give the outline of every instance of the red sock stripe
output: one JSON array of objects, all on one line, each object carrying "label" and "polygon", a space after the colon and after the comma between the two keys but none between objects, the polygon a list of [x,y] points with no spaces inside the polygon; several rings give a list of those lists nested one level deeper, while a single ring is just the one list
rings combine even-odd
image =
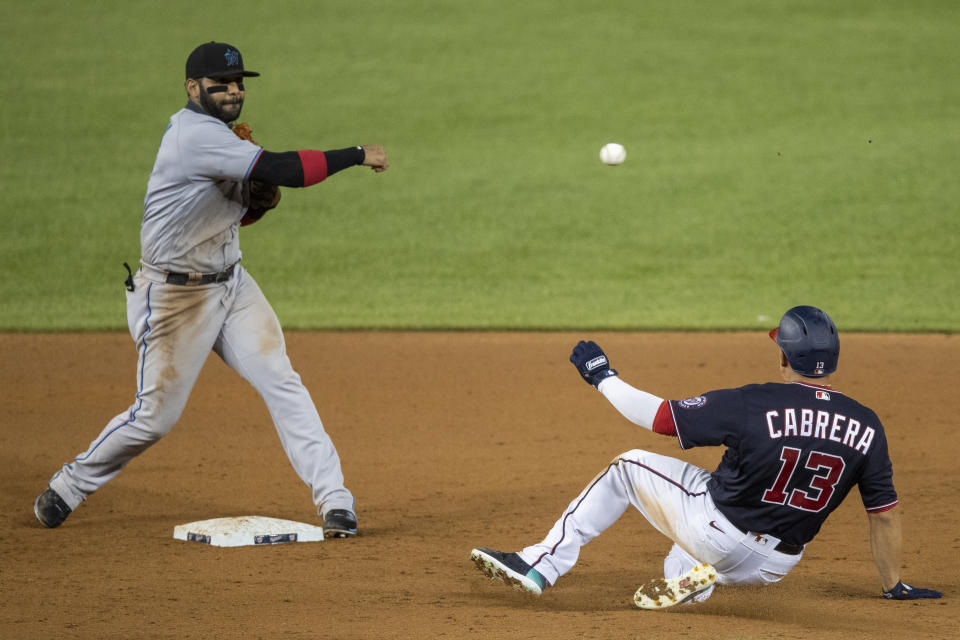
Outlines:
[{"label": "red sock stripe", "polygon": [[327,176],[327,162],[324,152],[313,150],[297,150],[303,168],[304,180],[304,187],[310,186],[324,180]]}]

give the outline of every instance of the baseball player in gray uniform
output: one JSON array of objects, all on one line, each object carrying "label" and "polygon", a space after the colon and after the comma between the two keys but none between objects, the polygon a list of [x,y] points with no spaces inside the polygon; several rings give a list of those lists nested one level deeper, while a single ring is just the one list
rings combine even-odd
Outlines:
[{"label": "baseball player in gray uniform", "polygon": [[145,197],[141,236],[141,263],[138,272],[127,280],[127,320],[138,352],[136,396],[132,405],[110,421],[85,451],[55,473],[33,506],[37,519],[47,527],[58,527],[79,504],[114,477],[127,463],[165,435],[177,421],[211,349],[254,386],[265,401],[284,448],[296,472],[310,488],[327,537],[349,537],[356,534],[355,498],[344,484],[339,457],[308,392],[287,356],[280,322],[255,280],[240,263],[239,226],[259,219],[278,199],[266,204],[252,202],[252,188],[308,187],[349,166],[363,165],[381,173],[388,165],[384,149],[376,144],[329,151],[305,150],[274,153],[236,135],[230,128],[240,114],[245,95],[244,78],[260,75],[245,69],[239,50],[225,43],[210,42],[197,47],[187,58],[185,87],[190,101],[171,117],[162,138]]}]

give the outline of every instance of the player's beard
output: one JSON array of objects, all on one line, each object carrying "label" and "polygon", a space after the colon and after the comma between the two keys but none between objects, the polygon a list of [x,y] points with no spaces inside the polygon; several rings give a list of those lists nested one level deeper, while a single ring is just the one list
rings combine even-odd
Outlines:
[{"label": "player's beard", "polygon": [[[227,99],[219,105],[214,98],[205,91],[200,91],[200,97],[201,107],[210,115],[228,124],[235,121],[239,116],[243,103],[243,98]],[[230,107],[236,106],[235,113]],[[225,105],[228,109],[224,109]]]}]

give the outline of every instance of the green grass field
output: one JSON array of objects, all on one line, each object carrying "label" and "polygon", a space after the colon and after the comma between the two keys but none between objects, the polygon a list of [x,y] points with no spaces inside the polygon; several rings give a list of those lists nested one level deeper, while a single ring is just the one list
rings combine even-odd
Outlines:
[{"label": "green grass field", "polygon": [[[239,46],[248,67],[264,75],[249,81],[243,116],[262,145],[274,151],[383,143],[392,168],[381,176],[356,167],[310,189],[285,189],[282,207],[242,233],[244,260],[289,328],[731,329],[768,327],[794,303],[823,306],[843,330],[960,331],[960,61],[960,3],[944,1],[672,2],[529,0],[317,2],[3,2],[0,48],[3,58],[0,181],[5,200],[0,245],[0,330],[125,328],[122,262],[137,263],[143,192],[167,118],[186,102],[182,87],[185,56],[201,41],[223,40]],[[612,140],[627,146],[628,161],[613,169],[598,162],[599,148]]]}]

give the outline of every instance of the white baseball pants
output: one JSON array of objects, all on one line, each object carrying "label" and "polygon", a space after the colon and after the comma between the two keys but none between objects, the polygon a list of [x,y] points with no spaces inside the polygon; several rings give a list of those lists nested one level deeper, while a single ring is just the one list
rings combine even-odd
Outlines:
[{"label": "white baseball pants", "polygon": [[[633,450],[615,458],[572,502],[541,543],[524,548],[519,554],[552,584],[571,569],[577,561],[581,547],[612,525],[632,503],[653,526],[675,543],[664,561],[665,578],[675,577],[705,561],[717,570],[719,584],[761,584],[780,581],[796,564],[803,554],[789,555],[773,551],[779,540],[775,537],[740,531],[716,508],[706,488],[709,472],[679,460],[641,450]],[[697,597],[704,601],[712,592],[712,588]]]}]

